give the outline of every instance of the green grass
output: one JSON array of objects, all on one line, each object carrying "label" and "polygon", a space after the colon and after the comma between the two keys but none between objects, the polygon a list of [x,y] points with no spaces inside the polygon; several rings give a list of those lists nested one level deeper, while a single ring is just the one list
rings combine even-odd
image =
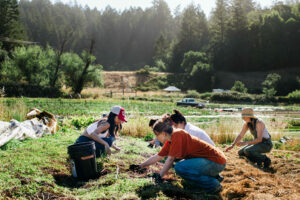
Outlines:
[{"label": "green grass", "polygon": [[148,115],[161,115],[165,113],[171,113],[174,108],[180,109],[183,113],[187,114],[191,114],[196,112],[201,115],[206,115],[211,113],[206,110],[202,110],[195,108],[187,107],[179,107],[175,106],[175,103],[167,102],[154,102],[131,100],[126,100],[104,99],[99,100],[87,99],[58,99],[36,98],[24,98],[20,99],[16,98],[5,98],[3,101],[4,106],[11,107],[12,105],[16,105],[21,102],[29,109],[34,107],[42,110],[46,110],[53,113],[57,115],[61,115],[65,116],[72,115],[83,115],[98,116],[101,114],[109,112],[111,107],[115,105],[120,105],[126,109],[127,113],[131,112],[143,114]]},{"label": "green grass", "polygon": [[[158,149],[147,148],[147,143],[141,139],[130,137],[122,137],[116,144],[123,149],[118,153],[114,153],[108,158],[101,158],[97,159],[98,167],[99,171],[103,170],[107,171],[100,178],[87,181],[79,181],[71,177],[67,152],[67,146],[73,143],[80,134],[80,132],[66,127],[64,130],[52,135],[45,136],[39,139],[28,139],[24,141],[12,141],[0,149],[0,196],[5,199],[7,198],[18,199],[41,198],[47,195],[52,198],[67,198],[92,199],[96,198],[103,199],[136,199],[138,198],[147,199],[151,198],[156,199],[176,198],[177,195],[188,199],[193,198],[192,194],[187,192],[182,186],[181,181],[178,177],[171,182],[164,183],[156,186],[149,174],[159,169],[155,166],[151,168],[144,174],[134,173],[128,170],[130,164],[136,164],[157,153]],[[210,197],[202,192],[201,197]]]},{"label": "green grass", "polygon": [[[1,104],[5,117],[0,120],[15,118],[22,120],[28,109],[34,107],[51,112],[56,115],[65,116],[64,120],[60,124],[60,131],[54,135],[50,135],[37,139],[27,139],[23,141],[13,140],[0,148],[0,199],[42,199],[47,197],[51,199],[67,197],[81,199],[154,199],[194,198],[205,199],[218,199],[218,197],[210,196],[204,193],[196,195],[189,190],[181,179],[175,176],[171,181],[157,186],[148,175],[159,170],[157,165],[152,167],[144,174],[139,174],[128,171],[129,165],[139,163],[157,153],[158,149],[147,148],[148,143],[143,140],[146,135],[152,136],[147,126],[149,116],[158,116],[171,111],[176,108],[186,115],[218,115],[213,110],[202,110],[194,108],[178,107],[172,102],[157,102],[114,99],[92,100],[49,99],[39,98],[3,98]],[[122,105],[126,110],[130,120],[122,131],[131,130],[136,130],[138,138],[124,136],[116,143],[123,150],[119,153],[115,153],[108,158],[97,159],[99,171],[106,170],[99,179],[90,180],[86,182],[77,180],[71,177],[67,151],[67,147],[72,144],[81,133],[83,127],[101,114],[108,113],[112,105]],[[228,128],[232,128],[230,142],[240,130],[242,121],[240,119],[222,118],[191,117],[187,120],[195,124],[200,123],[200,127],[219,137],[223,130],[226,137]],[[299,142],[292,140],[289,144],[281,145],[278,149],[299,151]],[[281,128],[281,121],[276,119],[273,123],[274,130]],[[290,153],[282,155],[289,160]],[[296,126],[288,126],[285,130],[292,129]],[[299,137],[299,132],[292,134]],[[222,108],[222,105],[215,105]],[[299,162],[299,159],[294,161]]]}]

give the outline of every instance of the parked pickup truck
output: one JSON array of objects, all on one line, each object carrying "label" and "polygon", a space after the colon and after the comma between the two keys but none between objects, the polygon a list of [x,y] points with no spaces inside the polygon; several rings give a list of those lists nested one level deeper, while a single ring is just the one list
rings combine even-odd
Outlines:
[{"label": "parked pickup truck", "polygon": [[205,106],[205,104],[198,102],[194,102],[196,101],[192,98],[185,98],[181,101],[177,101],[177,106],[190,106],[200,108],[204,108]]}]

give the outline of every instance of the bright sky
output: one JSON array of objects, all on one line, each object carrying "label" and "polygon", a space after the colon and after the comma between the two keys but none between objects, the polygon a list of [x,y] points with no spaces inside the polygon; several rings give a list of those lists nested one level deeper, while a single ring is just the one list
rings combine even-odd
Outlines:
[{"label": "bright sky", "polygon": [[[99,10],[103,10],[109,5],[113,8],[117,9],[118,11],[122,11],[125,9],[132,7],[140,7],[143,9],[147,8],[152,6],[152,1],[154,0],[50,0],[53,2],[61,2],[71,4],[76,1],[78,5],[79,4],[83,6],[87,5],[91,8],[95,7]],[[208,17],[211,11],[215,6],[215,1],[217,0],[165,0],[167,3],[172,12],[173,14],[173,12],[178,5],[180,5],[181,10],[192,3],[196,5],[200,4],[201,9],[202,9]],[[254,0],[255,2],[260,4],[262,8],[271,6],[274,0]]]}]

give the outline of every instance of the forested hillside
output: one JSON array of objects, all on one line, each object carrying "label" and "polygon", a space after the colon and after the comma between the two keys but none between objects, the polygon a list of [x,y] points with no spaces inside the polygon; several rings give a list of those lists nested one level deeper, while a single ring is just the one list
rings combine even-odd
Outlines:
[{"label": "forested hillside", "polygon": [[[178,6],[175,11],[171,11],[166,0],[154,0],[151,7],[144,9],[136,7],[120,11],[108,6],[101,10],[73,4],[53,3],[49,0],[0,0],[0,87],[4,87],[10,96],[32,95],[36,96],[53,94],[60,96],[59,92],[63,85],[70,88],[73,93],[80,93],[84,87],[96,87],[103,86],[101,71],[138,71],[145,74],[152,72],[167,72],[173,74],[167,77],[156,78],[138,86],[144,90],[161,89],[168,85],[175,85],[184,91],[193,90],[200,92],[210,91],[214,88],[219,87],[226,89],[241,87],[252,88],[247,92],[254,93],[262,93],[270,99],[277,95],[287,95],[294,91],[293,96],[300,94],[300,4],[298,0],[277,1],[269,8],[262,8],[253,0],[216,0],[216,4],[209,17],[205,15],[200,5],[191,4],[182,10]],[[220,76],[218,74],[231,74],[242,72],[242,76]],[[263,74],[257,80],[258,74]],[[238,91],[247,91],[239,88]]]},{"label": "forested hillside", "polygon": [[92,8],[75,5],[71,6],[60,3],[53,4],[48,0],[21,0],[19,4],[20,19],[29,40],[38,42],[44,46],[48,44],[58,49],[65,40],[67,49],[79,53],[89,46],[89,40],[93,38],[96,42],[94,53],[99,64],[103,65],[105,70],[136,70],[147,64],[159,66],[162,71],[181,72],[187,71],[181,66],[185,52],[192,51],[205,52],[210,64],[215,70],[234,71],[260,71],[284,68],[299,67],[300,59],[298,55],[300,51],[300,4],[295,1],[288,1],[291,3],[277,3],[270,9],[262,9],[252,0],[217,0],[216,6],[209,18],[205,15],[200,6],[191,5],[181,12],[177,11],[173,16],[165,0],[153,0],[153,6],[144,10],[140,8],[131,8],[120,12],[110,6],[101,11]]}]

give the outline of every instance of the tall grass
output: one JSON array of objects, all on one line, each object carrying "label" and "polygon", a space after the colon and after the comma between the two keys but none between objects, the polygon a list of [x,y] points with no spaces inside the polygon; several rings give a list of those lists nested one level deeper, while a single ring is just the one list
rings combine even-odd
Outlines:
[{"label": "tall grass", "polygon": [[24,120],[26,115],[29,110],[29,109],[25,103],[22,99],[15,99],[10,101],[6,101],[3,99],[1,99],[0,102],[1,107],[0,110],[0,120],[3,121],[10,121],[11,119],[15,119],[19,121],[23,121]]},{"label": "tall grass", "polygon": [[[220,144],[225,144],[232,143],[241,130],[243,125],[243,121],[240,119],[232,119],[224,118],[215,123],[212,123],[203,127],[203,128],[209,135],[214,142]],[[273,119],[266,119],[264,121],[269,132],[270,132],[273,141],[274,140],[279,141],[279,140],[283,135],[282,131],[286,126],[286,122],[282,121],[277,121]],[[243,140],[248,141],[253,140],[253,136],[249,133],[251,132],[249,130],[244,137]]]},{"label": "tall grass", "polygon": [[126,124],[124,124],[124,126],[121,132],[122,135],[124,135],[136,137],[144,137],[148,135],[150,133],[152,133],[152,129],[148,126],[149,122],[149,119],[139,116],[137,116],[133,118],[130,118]]},{"label": "tall grass", "polygon": [[[202,127],[209,135],[214,142],[220,144],[228,144],[233,142],[236,137],[240,132],[243,125],[242,119],[235,119],[225,118],[218,121]],[[124,126],[121,134],[130,136],[139,137],[144,137],[148,135],[148,134],[152,132],[151,128],[148,127],[149,119],[145,118],[141,116],[136,116],[130,119]],[[279,141],[279,139],[283,136],[282,129],[282,123],[272,123],[271,121],[267,121],[266,124],[271,135],[273,140]],[[249,132],[244,136],[243,140],[248,141],[253,140],[253,136]]]}]

